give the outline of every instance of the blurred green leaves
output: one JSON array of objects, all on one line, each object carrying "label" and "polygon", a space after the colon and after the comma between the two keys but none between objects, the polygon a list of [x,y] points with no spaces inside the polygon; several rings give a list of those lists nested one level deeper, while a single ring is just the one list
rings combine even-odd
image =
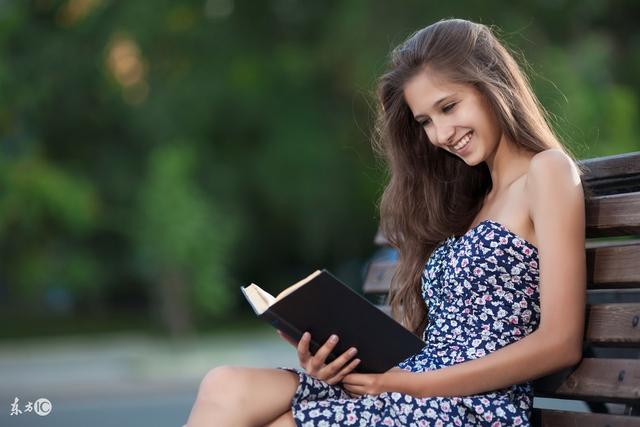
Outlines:
[{"label": "blurred green leaves", "polygon": [[3,157],[1,162],[2,186],[5,190],[0,201],[0,236],[4,236],[10,227],[20,227],[26,230],[32,230],[34,238],[46,230],[41,228],[46,222],[76,234],[86,232],[95,225],[98,203],[94,189],[89,182],[81,177],[73,176],[69,173],[50,164],[39,156],[33,156],[9,160]]},{"label": "blurred green leaves", "polygon": [[62,286],[80,293],[94,291],[98,286],[99,266],[97,261],[83,252],[80,245],[97,224],[99,203],[94,188],[86,179],[73,175],[49,163],[38,154],[34,154],[10,159],[6,156],[0,156],[0,184],[3,190],[0,200],[0,239],[2,251],[3,278],[12,284],[15,298],[40,296],[48,287]]},{"label": "blurred green leaves", "polygon": [[225,211],[220,201],[203,193],[196,182],[194,174],[197,158],[191,145],[182,143],[155,147],[150,154],[147,174],[139,188],[138,204],[132,223],[131,234],[138,258],[138,268],[152,283],[161,281],[168,276],[180,281],[176,286],[186,287],[193,286],[193,295],[188,301],[215,314],[224,313],[229,307],[231,300],[228,274],[226,268],[241,224],[238,218]]},{"label": "blurred green leaves", "polygon": [[239,287],[253,281],[274,293],[316,268],[327,267],[356,287],[360,284],[360,264],[371,255],[377,222],[376,201],[385,182],[369,148],[375,85],[392,48],[417,29],[448,16],[465,18],[502,28],[511,46],[525,55],[536,94],[555,117],[554,124],[567,145],[583,158],[640,150],[637,136],[640,53],[635,2],[531,2],[506,8],[501,1],[443,3],[364,1],[338,2],[198,0],[173,1],[35,0],[4,2],[0,5],[0,290],[0,310],[13,310],[22,315],[60,310],[69,316],[102,313],[114,317],[124,309],[155,316],[166,331],[179,335],[192,331],[195,325],[215,323],[235,312],[253,315],[240,299]]}]

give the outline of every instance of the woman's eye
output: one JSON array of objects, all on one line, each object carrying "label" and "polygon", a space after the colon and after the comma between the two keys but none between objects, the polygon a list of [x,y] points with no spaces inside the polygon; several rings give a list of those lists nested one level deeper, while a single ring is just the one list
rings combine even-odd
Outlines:
[{"label": "woman's eye", "polygon": [[[444,107],[443,107],[442,111],[446,113],[452,110],[457,103],[451,103]],[[420,127],[424,127],[431,123],[430,119],[426,119],[426,120],[419,122]]]}]

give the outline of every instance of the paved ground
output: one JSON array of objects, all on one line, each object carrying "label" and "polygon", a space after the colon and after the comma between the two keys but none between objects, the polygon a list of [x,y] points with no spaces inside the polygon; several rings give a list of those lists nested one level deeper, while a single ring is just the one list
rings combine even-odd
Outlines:
[{"label": "paved ground", "polygon": [[[266,367],[298,365],[295,349],[279,337],[268,327],[246,335],[216,335],[175,343],[134,335],[123,335],[81,338],[73,338],[0,343],[0,426],[26,426],[69,427],[90,425],[94,427],[121,426],[181,426],[188,415],[200,381],[207,371],[215,366],[226,364]],[[46,417],[24,412],[26,403],[40,398],[46,398],[53,404],[53,411]],[[21,415],[11,416],[12,404],[17,396]]]},{"label": "paved ground", "polygon": [[[84,427],[139,426],[168,427],[181,426],[187,417],[201,379],[208,370],[217,365],[227,364],[262,367],[297,366],[295,349],[279,337],[269,326],[249,334],[207,336],[175,343],[134,335],[119,335],[98,337],[54,339],[0,343],[0,427]],[[26,402],[35,402],[40,398],[47,398],[54,407],[50,415],[42,416],[25,412]],[[559,407],[556,402],[536,399],[536,407]],[[574,410],[586,410],[580,401],[560,406]],[[21,415],[11,416],[11,405],[17,397]]]}]

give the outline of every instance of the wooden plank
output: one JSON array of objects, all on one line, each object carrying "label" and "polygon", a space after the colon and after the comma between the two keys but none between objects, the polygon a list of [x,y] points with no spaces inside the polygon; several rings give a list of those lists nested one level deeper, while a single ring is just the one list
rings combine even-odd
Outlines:
[{"label": "wooden plank", "polygon": [[589,289],[633,288],[640,287],[640,242],[636,239],[628,242],[617,242],[608,246],[602,244],[598,247],[591,247],[586,250],[587,266],[587,281]]},{"label": "wooden plank", "polygon": [[586,239],[585,246],[587,250],[591,249],[595,249],[611,247],[618,246],[625,246],[640,245],[640,239],[634,239],[624,238],[624,240],[618,239],[614,240],[614,239],[587,240]]},{"label": "wooden plank", "polygon": [[386,293],[388,292],[390,283],[396,268],[396,261],[386,260],[375,260],[370,263],[363,286],[363,291],[365,294]]},{"label": "wooden plank", "polygon": [[583,165],[588,169],[583,177],[583,181],[599,181],[616,177],[640,175],[640,152],[631,152],[616,155],[606,156],[590,159],[579,160],[578,162]]},{"label": "wooden plank", "polygon": [[534,408],[532,412],[532,425],[543,427],[636,427],[640,427],[640,417],[632,416],[618,415],[575,412],[540,409]]},{"label": "wooden plank", "polygon": [[622,194],[598,196],[585,200],[586,208],[586,237],[633,235],[640,234],[640,191]]},{"label": "wooden plank", "polygon": [[587,308],[585,334],[585,341],[597,346],[636,347],[640,347],[640,304],[634,303],[617,303],[615,304],[602,304],[588,305]]},{"label": "wooden plank", "polygon": [[533,382],[535,394],[539,396],[566,398],[598,402],[605,402],[631,404],[637,403],[640,398],[640,359],[606,359],[584,358],[574,370],[566,370],[538,379]]},{"label": "wooden plank", "polygon": [[580,161],[587,168],[587,172],[582,178],[585,195],[588,197],[610,194],[617,194],[640,191],[640,156],[640,152],[635,152]]}]

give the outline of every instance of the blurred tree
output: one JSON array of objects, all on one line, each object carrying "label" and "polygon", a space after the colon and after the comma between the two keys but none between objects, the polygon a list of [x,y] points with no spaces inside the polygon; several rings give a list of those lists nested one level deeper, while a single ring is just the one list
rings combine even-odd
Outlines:
[{"label": "blurred tree", "polygon": [[[121,295],[143,296],[134,310],[155,313],[171,334],[187,333],[193,325],[225,319],[240,305],[249,314],[237,288],[253,280],[275,292],[319,266],[330,268],[349,283],[359,284],[359,263],[370,255],[377,222],[375,203],[384,183],[384,171],[376,164],[369,147],[376,78],[383,72],[390,49],[418,28],[451,15],[500,27],[500,34],[522,58],[539,98],[555,117],[554,124],[569,147],[583,158],[638,150],[638,96],[640,85],[640,35],[637,28],[638,6],[635,1],[539,1],[504,7],[504,1],[437,3],[412,0],[401,3],[365,0],[312,2],[281,0],[254,2],[227,0],[144,1],[66,0],[35,0],[0,2],[0,294],[2,307],[37,312],[65,306],[73,314],[92,315],[99,312],[113,316],[124,310]],[[58,303],[61,292],[70,297],[70,305]]]},{"label": "blurred tree", "polygon": [[139,206],[131,224],[131,233],[138,255],[138,268],[155,285],[150,291],[156,299],[161,318],[172,334],[178,336],[192,332],[193,320],[189,312],[193,301],[197,307],[207,309],[214,313],[224,313],[230,305],[231,297],[229,288],[219,285],[228,282],[227,273],[223,266],[229,263],[230,247],[236,239],[237,230],[241,225],[236,217],[224,212],[198,188],[193,176],[195,157],[192,149],[186,143],[156,147],[149,157],[148,175],[140,186]]},{"label": "blurred tree", "polygon": [[0,248],[2,277],[6,282],[20,285],[11,287],[9,297],[18,313],[27,308],[33,313],[40,309],[47,296],[47,291],[56,289],[67,290],[75,299],[96,293],[99,288],[99,280],[101,267],[91,252],[82,250],[90,233],[97,224],[98,201],[91,183],[51,165],[36,152],[34,147],[34,152],[14,157],[0,154],[0,186],[3,190],[0,199]]}]

